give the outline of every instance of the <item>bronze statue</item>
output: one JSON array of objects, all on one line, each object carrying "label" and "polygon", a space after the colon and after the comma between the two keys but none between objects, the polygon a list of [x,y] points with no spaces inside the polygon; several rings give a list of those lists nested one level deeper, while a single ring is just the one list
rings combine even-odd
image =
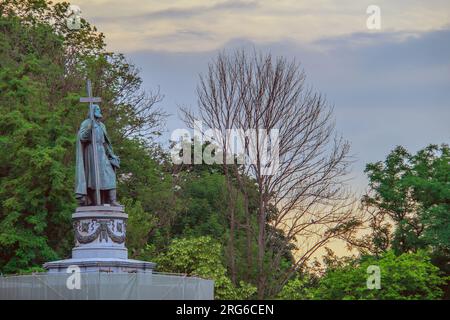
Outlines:
[{"label": "bronze statue", "polygon": [[101,122],[102,116],[100,107],[92,102],[99,102],[101,98],[91,98],[91,90],[90,81],[88,81],[88,91],[89,97],[80,99],[81,102],[90,102],[90,107],[89,118],[83,121],[78,132],[76,150],[76,185],[75,189],[76,197],[80,205],[101,205],[107,203],[113,206],[121,206],[117,201],[116,184],[116,170],[120,165],[120,159],[113,151],[110,138],[108,137],[105,125]]}]

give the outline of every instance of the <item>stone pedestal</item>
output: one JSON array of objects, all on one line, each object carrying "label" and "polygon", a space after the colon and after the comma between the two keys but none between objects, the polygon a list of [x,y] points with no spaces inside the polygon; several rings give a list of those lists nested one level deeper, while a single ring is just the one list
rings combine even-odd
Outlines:
[{"label": "stone pedestal", "polygon": [[125,212],[123,206],[117,207],[104,205],[102,206],[90,206],[78,207],[72,216],[75,240],[75,246],[72,250],[72,259],[62,260],[44,263],[44,267],[50,273],[66,273],[69,267],[79,267],[81,272],[140,272],[151,273],[155,266],[154,263],[136,260],[128,259],[128,252],[125,245],[126,233],[126,228],[128,216]]}]

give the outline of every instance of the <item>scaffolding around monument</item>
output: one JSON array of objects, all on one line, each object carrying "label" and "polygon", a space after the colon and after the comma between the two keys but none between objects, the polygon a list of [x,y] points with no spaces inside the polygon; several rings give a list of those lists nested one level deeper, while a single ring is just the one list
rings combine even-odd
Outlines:
[{"label": "scaffolding around monument", "polygon": [[127,273],[85,272],[80,274],[79,286],[75,285],[73,274],[53,273],[42,273],[29,275],[11,276],[0,276],[0,300],[127,300],[131,299],[136,300],[212,300],[214,296],[214,284],[213,280],[208,280],[180,275],[157,273]]}]

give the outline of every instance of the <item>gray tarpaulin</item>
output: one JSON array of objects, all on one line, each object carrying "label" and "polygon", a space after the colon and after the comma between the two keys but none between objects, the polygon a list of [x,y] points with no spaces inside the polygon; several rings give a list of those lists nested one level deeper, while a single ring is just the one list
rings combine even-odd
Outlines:
[{"label": "gray tarpaulin", "polygon": [[183,300],[187,299],[200,300],[208,300],[213,299],[214,284],[213,280],[208,280],[180,275],[153,273],[108,273],[96,272],[94,273],[79,273],[79,281],[74,280],[74,274],[50,274],[46,273],[16,276],[0,276],[0,299],[33,299],[44,300],[48,299],[69,300],[88,300],[120,299]]}]

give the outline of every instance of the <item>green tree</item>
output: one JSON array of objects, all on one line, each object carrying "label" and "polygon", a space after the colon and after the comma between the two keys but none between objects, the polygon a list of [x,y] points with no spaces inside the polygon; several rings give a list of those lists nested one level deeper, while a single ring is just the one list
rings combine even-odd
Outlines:
[{"label": "green tree", "polygon": [[[398,147],[389,154],[384,162],[369,163],[365,171],[369,177],[371,192],[363,197],[363,203],[372,211],[373,221],[379,221],[373,224],[374,230],[371,241],[377,252],[386,250],[390,246],[398,253],[413,252],[419,249],[431,246],[434,251],[447,256],[450,252],[450,148],[444,144],[440,146],[430,145],[413,156],[402,147]],[[394,226],[393,234],[390,234],[388,225],[392,221]],[[386,215],[390,220],[383,219]]]},{"label": "green tree", "polygon": [[224,206],[227,200],[226,194],[223,191],[225,187],[225,177],[219,173],[201,172],[195,171],[186,175],[186,181],[180,181],[180,186],[183,192],[180,196],[185,200],[185,205],[173,227],[174,235],[191,236],[196,237],[204,235],[208,235],[218,240],[225,240],[227,236],[227,231],[226,206]]},{"label": "green tree", "polygon": [[[172,175],[168,169],[169,165],[165,154],[158,149],[146,146],[135,139],[124,139],[122,152],[126,152],[126,158],[122,159],[123,164],[120,171],[119,182],[120,194],[123,198],[122,202],[125,206],[129,217],[127,232],[127,245],[132,258],[147,259],[149,254],[165,250],[173,234],[171,230],[173,224],[177,219],[181,207],[180,200],[177,194]],[[149,251],[148,243],[152,244],[152,252]]]},{"label": "green tree", "polygon": [[312,299],[311,284],[308,278],[295,277],[287,282],[283,287],[281,291],[278,293],[277,298],[283,300],[303,300]]},{"label": "green tree", "polygon": [[247,299],[253,295],[256,291],[255,287],[242,281],[239,287],[234,286],[229,278],[226,274],[226,269],[222,262],[223,250],[220,243],[207,236],[192,238],[186,238],[174,239],[169,246],[166,252],[162,253],[153,260],[159,265],[158,270],[166,272],[170,272],[183,273],[192,276],[196,276],[214,280],[215,286],[215,299]]},{"label": "green tree", "polygon": [[2,151],[0,157],[0,201],[1,205],[0,218],[0,265],[3,272],[13,272],[31,267],[56,258],[58,254],[64,252],[68,240],[63,240],[70,225],[70,214],[74,206],[67,183],[73,181],[71,168],[67,167],[67,149],[73,146],[74,138],[67,134],[71,131],[68,123],[62,120],[64,111],[69,109],[70,98],[60,99],[57,105],[47,103],[59,98],[51,90],[63,73],[62,66],[53,62],[63,56],[63,47],[61,38],[53,33],[50,27],[43,25],[29,26],[22,24],[17,17],[6,18],[0,15],[0,105],[2,116],[0,120],[0,147]]},{"label": "green tree", "polygon": [[411,174],[404,177],[406,185],[410,186],[413,196],[416,201],[418,206],[417,211],[424,228],[423,238],[426,243],[431,245],[437,251],[444,251],[450,254],[450,149],[448,145],[436,146],[438,145],[430,145],[415,155],[411,157]]},{"label": "green tree", "polygon": [[[391,300],[438,299],[442,297],[443,293],[440,287],[445,283],[446,279],[440,276],[440,270],[430,262],[430,258],[423,250],[416,253],[406,253],[396,256],[393,251],[389,251],[378,258],[372,256],[364,257],[355,260],[342,266],[328,269],[325,274],[319,281],[318,287],[310,290],[309,295],[314,299],[343,299],[347,300],[358,299],[387,299]],[[369,266],[378,266],[380,269],[381,289],[367,289],[368,269]]]},{"label": "green tree", "polygon": [[[366,252],[378,255],[391,248],[398,254],[424,249],[429,250],[433,263],[441,268],[446,274],[450,275],[449,261],[450,256],[450,150],[448,144],[430,145],[414,154],[410,154],[404,147],[398,147],[389,154],[384,162],[369,163],[366,168],[370,183],[370,192],[363,197],[363,203],[371,217],[370,225],[372,232],[361,239],[351,242]],[[446,291],[450,295],[448,284]]]}]

